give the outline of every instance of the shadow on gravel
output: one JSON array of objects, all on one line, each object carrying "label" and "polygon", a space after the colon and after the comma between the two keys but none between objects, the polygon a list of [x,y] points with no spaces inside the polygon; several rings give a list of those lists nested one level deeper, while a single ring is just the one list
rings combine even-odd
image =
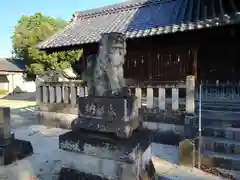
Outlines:
[{"label": "shadow on gravel", "polygon": [[36,99],[36,92],[25,92],[27,93],[23,92],[25,93],[16,93],[10,94],[6,96],[5,96],[2,98],[0,99],[8,100],[12,100],[27,101],[35,101]]}]

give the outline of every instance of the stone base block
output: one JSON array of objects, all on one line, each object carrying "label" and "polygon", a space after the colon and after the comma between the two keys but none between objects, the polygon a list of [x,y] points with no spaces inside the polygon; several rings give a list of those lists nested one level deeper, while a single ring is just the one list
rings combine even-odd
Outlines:
[{"label": "stone base block", "polygon": [[205,151],[201,152],[201,165],[206,167],[209,168],[214,168],[212,167],[226,169],[230,170],[239,171],[240,171],[240,159],[238,155],[234,155],[224,154],[208,151]]},{"label": "stone base block", "polygon": [[69,132],[59,136],[59,143],[60,149],[79,153],[82,157],[81,162],[85,164],[81,167],[77,166],[77,170],[83,172],[101,176],[102,177],[107,177],[111,179],[130,180],[136,180],[153,175],[154,169],[153,165],[151,162],[151,150],[150,139],[151,135],[148,131],[140,132],[134,132],[130,139],[121,139],[117,138],[116,139],[114,135],[97,132],[80,131],[82,132]]},{"label": "stone base block", "polygon": [[[77,170],[66,168],[62,168],[60,172],[60,174],[58,180],[70,180],[68,179],[75,180],[90,180],[88,179],[95,180],[111,180],[108,178],[102,177],[97,175],[93,175],[88,173],[82,172],[77,171]],[[113,180],[115,179],[110,179]]]},{"label": "stone base block", "polygon": [[2,146],[6,146],[11,144],[14,139],[15,138],[14,133],[11,133],[10,137],[5,139],[0,139],[0,148]]},{"label": "stone base block", "polygon": [[31,142],[17,139],[13,139],[11,144],[4,146],[0,146],[0,165],[6,165],[10,164],[15,161],[18,160],[22,159],[32,154],[33,152],[33,148],[31,144]]},{"label": "stone base block", "polygon": [[72,124],[72,130],[77,130],[84,129],[94,131],[114,133],[121,138],[128,138],[132,135],[133,131],[137,129],[141,126],[142,118],[138,114],[138,108],[136,102],[136,97],[134,96],[125,97],[117,96],[108,96],[104,97],[92,96],[86,97],[79,97],[79,112],[78,120]]}]

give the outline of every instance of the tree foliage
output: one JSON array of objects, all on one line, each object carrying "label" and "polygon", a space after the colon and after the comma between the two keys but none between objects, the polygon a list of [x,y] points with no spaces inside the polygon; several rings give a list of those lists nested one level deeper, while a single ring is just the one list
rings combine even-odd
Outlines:
[{"label": "tree foliage", "polygon": [[42,15],[41,13],[37,13],[31,16],[22,16],[15,27],[15,30],[12,39],[14,53],[17,58],[20,58],[26,63],[28,72],[30,74],[36,75],[37,74],[41,74],[49,68],[54,69],[60,69],[69,68],[74,61],[79,60],[82,53],[82,50],[72,51],[65,51],[48,54],[35,48],[36,44],[44,40],[66,26],[68,24],[64,20],[52,18],[52,17]]}]

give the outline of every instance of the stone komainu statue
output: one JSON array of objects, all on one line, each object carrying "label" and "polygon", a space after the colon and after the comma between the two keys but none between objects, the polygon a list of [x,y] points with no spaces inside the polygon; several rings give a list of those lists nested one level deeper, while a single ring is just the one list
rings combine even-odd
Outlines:
[{"label": "stone komainu statue", "polygon": [[103,33],[99,45],[99,51],[97,56],[92,55],[88,57],[87,62],[87,67],[83,74],[83,80],[87,81],[88,91],[88,95],[98,96],[119,95],[125,93],[126,86],[124,77],[123,76],[123,65],[125,61],[126,50],[125,35],[119,33],[114,32],[110,33]]},{"label": "stone komainu statue", "polygon": [[72,129],[76,130],[81,129],[104,132],[112,132],[121,138],[129,138],[132,134],[133,131],[141,126],[142,119],[138,114],[138,108],[136,98],[135,96],[129,94],[125,82],[123,75],[123,65],[125,61],[126,47],[126,40],[124,35],[120,33],[106,33],[102,35],[99,45],[99,50],[98,54],[89,56],[87,60],[87,67],[82,74],[83,80],[87,82],[88,92],[88,97],[79,97],[79,113],[78,120],[72,125]]}]

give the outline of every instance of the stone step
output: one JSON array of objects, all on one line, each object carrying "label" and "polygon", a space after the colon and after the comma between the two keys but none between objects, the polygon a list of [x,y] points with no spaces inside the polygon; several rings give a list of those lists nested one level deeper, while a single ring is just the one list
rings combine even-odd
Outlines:
[{"label": "stone step", "polygon": [[211,137],[202,137],[201,149],[209,151],[211,151],[219,153],[229,154],[236,155],[240,155],[240,142],[238,141],[221,138]]},{"label": "stone step", "polygon": [[[202,109],[210,110],[221,111],[227,111],[240,112],[240,105],[239,101],[238,103],[230,102],[232,103],[225,103],[221,102],[223,103],[217,102],[202,102]],[[196,109],[200,108],[199,107],[199,103],[200,102],[196,101]]]},{"label": "stone step", "polygon": [[[202,100],[202,104],[218,105],[240,105],[240,101],[212,101]],[[196,104],[199,104],[199,100],[195,100]]]},{"label": "stone step", "polygon": [[232,170],[236,170],[239,171],[240,169],[240,155],[234,155],[219,153],[205,150],[201,152],[201,164],[206,166],[209,167],[215,167]]},{"label": "stone step", "polygon": [[240,141],[240,128],[231,127],[215,126],[206,126],[203,128],[202,135],[203,136],[210,137],[221,138],[229,140]]},{"label": "stone step", "polygon": [[[214,126],[225,127],[229,127],[240,128],[240,112],[220,111],[213,111],[207,110],[209,111],[203,110],[202,113],[202,125],[203,127],[208,126]],[[198,116],[198,113],[197,114]]]},{"label": "stone step", "polygon": [[[240,120],[240,110],[239,112],[229,111],[224,111],[208,110],[202,110],[202,117],[205,118],[212,119],[227,120]],[[199,113],[200,112],[196,113],[199,114]]]},{"label": "stone step", "polygon": [[[240,112],[240,107],[228,106],[227,107],[223,106],[218,106],[206,105],[202,105],[202,110],[206,110],[219,111],[223,111],[227,112],[225,111],[236,112]],[[196,111],[198,111],[199,107],[200,106],[196,105]]]}]

